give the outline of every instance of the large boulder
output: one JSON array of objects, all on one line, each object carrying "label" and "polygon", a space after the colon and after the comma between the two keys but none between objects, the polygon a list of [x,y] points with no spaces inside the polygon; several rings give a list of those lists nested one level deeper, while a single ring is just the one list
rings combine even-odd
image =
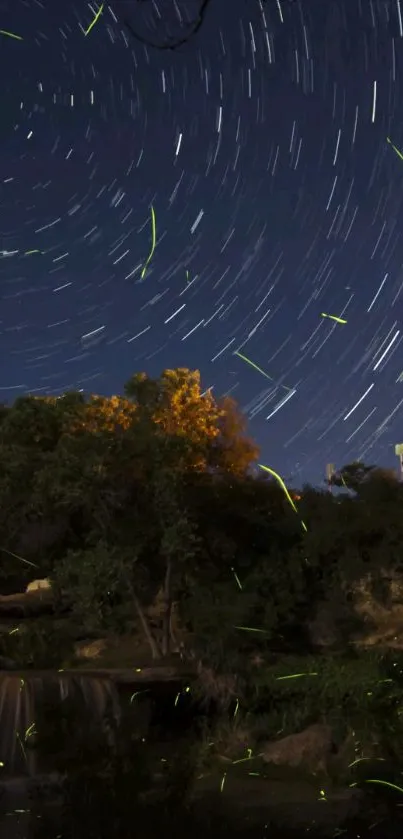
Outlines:
[{"label": "large boulder", "polygon": [[32,581],[27,585],[26,589],[26,593],[30,593],[47,590],[51,589],[51,582],[49,578],[44,578],[42,579],[37,579]]},{"label": "large boulder", "polygon": [[46,577],[45,579],[35,580],[28,584],[25,592],[6,595],[0,595],[0,615],[19,618],[43,614],[53,610],[53,604],[54,598],[50,580]]},{"label": "large boulder", "polygon": [[106,639],[93,639],[77,642],[74,649],[76,659],[93,661],[101,658],[107,647],[107,643]]},{"label": "large boulder", "polygon": [[[345,646],[346,633],[351,644],[365,649],[372,647],[395,649],[403,649],[403,574],[389,569],[379,569],[376,582],[369,574],[354,582],[346,592],[347,598],[336,604],[327,602],[321,603],[308,626],[311,641],[315,646],[324,648]],[[378,593],[380,583],[383,589],[382,596]]]},{"label": "large boulder", "polygon": [[398,649],[403,649],[403,578],[401,574],[392,571],[384,572],[380,571],[380,575],[384,588],[384,596],[381,600],[376,597],[372,588],[372,579],[369,575],[358,582],[354,587],[355,610],[362,620],[366,629],[361,638],[355,640],[356,646],[367,647],[380,647]]},{"label": "large boulder", "polygon": [[296,734],[293,734],[267,744],[262,751],[262,757],[265,762],[281,766],[287,766],[311,772],[327,772],[328,762],[333,750],[333,740],[331,728],[327,724],[317,723]]}]

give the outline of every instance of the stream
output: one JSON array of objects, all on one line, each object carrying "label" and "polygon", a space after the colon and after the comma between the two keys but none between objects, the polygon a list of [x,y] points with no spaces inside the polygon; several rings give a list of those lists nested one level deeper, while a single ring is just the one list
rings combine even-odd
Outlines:
[{"label": "stream", "polygon": [[[352,790],[332,790],[326,795],[311,782],[271,780],[252,772],[235,775],[223,768],[220,774],[201,774],[187,806],[186,749],[200,717],[184,688],[171,683],[115,686],[110,679],[76,673],[27,671],[23,673],[0,673],[0,839],[115,839],[135,839],[141,824],[141,839],[160,839],[168,824],[176,839],[205,839],[206,835],[219,839],[235,834],[240,839],[295,839],[304,836],[314,839],[343,836],[348,839],[400,839],[403,834],[403,809],[397,795],[378,805],[372,817],[367,809],[369,799]],[[133,769],[124,750],[118,754],[112,771],[108,762],[109,748],[114,749],[113,728],[105,725],[108,717],[123,733],[124,746],[140,749]],[[171,787],[163,798],[159,797],[164,778],[170,779],[170,758],[183,749],[183,767],[177,757]],[[84,750],[83,743],[87,729],[102,734],[103,738],[93,752]],[[61,795],[61,766],[70,767],[76,782]],[[42,732],[41,749],[36,749],[37,723]],[[93,783],[98,774],[106,776]]]}]

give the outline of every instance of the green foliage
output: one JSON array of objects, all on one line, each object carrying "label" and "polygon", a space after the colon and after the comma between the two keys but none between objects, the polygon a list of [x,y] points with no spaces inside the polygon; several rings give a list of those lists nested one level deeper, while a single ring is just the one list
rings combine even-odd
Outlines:
[{"label": "green foliage", "polygon": [[60,623],[49,617],[40,617],[25,623],[16,624],[13,630],[0,636],[0,654],[14,662],[16,666],[22,669],[59,669],[63,661],[73,657],[74,646],[71,634],[61,627]]},{"label": "green foliage", "polygon": [[396,679],[395,667],[393,671],[394,678],[387,679],[389,673],[385,657],[367,652],[360,655],[296,656],[283,656],[280,662],[257,669],[253,683],[254,695],[249,697],[248,708],[259,714],[264,709],[267,727],[265,737],[274,737],[278,731],[284,736],[296,732],[321,719],[330,724],[339,746],[349,732],[354,732],[354,737],[360,752],[378,740],[381,749],[389,756],[403,758],[402,742],[403,724],[401,709],[401,697],[402,677]]},{"label": "green foliage", "polygon": [[[70,552],[55,565],[52,578],[52,585],[60,598],[67,602],[71,609],[72,619],[77,621],[87,633],[111,631],[116,632],[124,632],[128,624],[133,623],[134,613],[127,581],[132,581],[138,569],[135,551],[115,549],[101,541],[95,546],[87,550]],[[136,582],[140,575],[144,584],[146,580],[145,570],[140,567]]]},{"label": "green foliage", "polygon": [[[378,672],[369,654],[355,660],[345,653],[364,624],[357,612],[355,597],[358,581],[368,580],[373,594],[386,606],[391,598],[389,576],[402,574],[401,547],[403,540],[403,487],[389,471],[355,462],[342,468],[331,482],[342,490],[334,495],[304,486],[293,509],[277,481],[251,471],[258,450],[246,433],[244,419],[231,399],[216,400],[211,391],[202,389],[198,371],[166,370],[156,380],[138,373],[127,383],[124,396],[102,397],[68,393],[59,398],[25,397],[0,410],[0,579],[8,583],[16,574],[24,587],[31,576],[51,575],[57,597],[55,611],[68,607],[72,619],[87,633],[116,633],[140,626],[154,659],[170,651],[173,643],[172,608],[180,624],[183,653],[220,674],[241,676],[251,702],[264,700],[275,729],[289,730],[342,707],[351,727],[379,725],[383,713],[400,731],[394,708],[399,699],[370,688]],[[320,675],[311,680],[279,681],[265,664],[260,670],[252,661],[270,662],[273,649],[294,650],[307,665],[319,667],[319,662],[309,662],[311,624],[321,607],[337,628],[335,645],[346,659],[320,659]],[[33,626],[31,637],[11,640],[17,646],[7,655],[31,663],[56,661],[42,628]],[[153,624],[149,616],[157,601],[163,605]],[[258,697],[246,686],[251,682],[259,687]]]}]

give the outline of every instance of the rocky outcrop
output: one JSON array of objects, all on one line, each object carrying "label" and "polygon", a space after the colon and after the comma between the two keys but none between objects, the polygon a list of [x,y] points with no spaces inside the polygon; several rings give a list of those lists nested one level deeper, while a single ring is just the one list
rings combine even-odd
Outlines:
[{"label": "rocky outcrop", "polygon": [[369,576],[361,580],[354,588],[355,604],[355,610],[362,619],[366,628],[363,636],[355,641],[356,646],[367,647],[386,647],[394,649],[403,649],[403,576],[392,572],[381,574],[382,581],[385,590],[382,602],[375,596],[372,587],[372,580]]},{"label": "rocky outcrop", "polygon": [[[37,615],[44,614],[52,610],[53,602],[53,594],[50,588],[45,586],[27,590],[26,592],[7,595],[0,595],[0,617],[22,618]],[[34,581],[37,583],[42,581]]]},{"label": "rocky outcrop", "polygon": [[287,766],[313,772],[320,771],[326,773],[328,768],[328,762],[333,750],[333,738],[331,728],[325,724],[317,723],[298,733],[289,735],[266,745],[261,753],[263,760],[267,763],[272,763],[278,766]]},{"label": "rocky outcrop", "polygon": [[107,643],[106,639],[95,639],[93,640],[86,640],[77,642],[74,649],[75,655],[78,660],[85,660],[90,661],[99,660],[105,652],[107,648]]},{"label": "rocky outcrop", "polygon": [[403,575],[396,572],[380,570],[379,576],[383,589],[382,599],[377,593],[370,574],[357,581],[348,592],[350,602],[347,601],[347,591],[345,601],[337,604],[324,602],[319,606],[316,613],[308,625],[310,638],[315,647],[323,648],[338,647],[345,647],[346,639],[346,625],[349,643],[361,648],[380,647],[392,649],[403,649]]},{"label": "rocky outcrop", "polygon": [[37,579],[30,582],[26,588],[26,593],[30,593],[34,592],[47,590],[51,589],[51,582],[49,578],[44,578],[42,579]]}]

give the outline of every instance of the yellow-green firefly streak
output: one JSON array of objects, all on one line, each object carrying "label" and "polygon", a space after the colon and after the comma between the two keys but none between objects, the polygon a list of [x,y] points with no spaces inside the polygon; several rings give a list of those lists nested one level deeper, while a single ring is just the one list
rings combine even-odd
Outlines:
[{"label": "yellow-green firefly streak", "polygon": [[41,253],[41,251],[37,249],[34,249],[26,251],[24,255],[31,255],[37,253]]},{"label": "yellow-green firefly streak", "polygon": [[249,359],[238,351],[234,351],[234,355],[236,355],[267,378],[272,381],[274,381],[271,377],[256,364]]},{"label": "yellow-green firefly streak", "polygon": [[23,39],[22,37],[15,34],[7,31],[5,30],[0,30],[0,34],[4,35],[13,39],[19,40],[22,41]]},{"label": "yellow-green firefly streak", "polygon": [[35,735],[37,733],[35,729],[35,723],[33,723],[26,729],[25,734],[25,742],[31,735]]},{"label": "yellow-green firefly streak", "polygon": [[316,672],[307,672],[305,673],[298,673],[284,676],[276,677],[276,680],[280,681],[281,680],[287,680],[304,677],[305,676],[316,676],[319,674]]},{"label": "yellow-green firefly streak", "polygon": [[[252,754],[252,750],[250,749],[248,749],[248,756],[244,758],[232,761],[232,764],[235,765],[249,761],[254,759],[254,757]],[[259,757],[261,756],[259,755],[258,755]]]},{"label": "yellow-green firefly streak", "polygon": [[239,578],[234,568],[231,568],[231,570],[234,576],[238,586],[240,590],[243,590],[243,588]]},{"label": "yellow-green firefly streak", "polygon": [[403,160],[403,155],[399,150],[392,142],[388,136],[387,141],[392,147],[395,152],[400,159]]},{"label": "yellow-green firefly streak", "polygon": [[26,752],[20,735],[19,732],[16,732],[16,736],[25,760],[28,766],[28,761]]},{"label": "yellow-green firefly streak", "polygon": [[367,783],[371,783],[386,786],[397,791],[401,793],[403,793],[403,788],[397,785],[390,782],[385,781],[376,779],[365,779],[366,784]]},{"label": "yellow-green firefly streak", "polygon": [[321,316],[325,318],[331,319],[338,323],[342,324],[346,324],[347,322],[347,320],[340,318],[336,316],[330,315],[325,313],[321,313]]},{"label": "yellow-green firefly streak", "polygon": [[98,20],[103,10],[104,4],[102,3],[95,16],[93,20],[88,28],[85,32],[85,36],[87,36],[95,24]]},{"label": "yellow-green firefly streak", "polygon": [[358,758],[348,765],[348,768],[351,768],[361,762],[366,761],[371,761],[375,760],[384,762],[387,759],[382,758],[364,757],[360,758]]},{"label": "yellow-green firefly streak", "polygon": [[133,693],[131,697],[130,698],[130,704],[132,704],[134,699],[139,695],[146,692],[150,692],[149,691],[148,689],[144,690],[139,690]]},{"label": "yellow-green firefly streak", "polygon": [[[288,491],[286,486],[280,475],[278,475],[275,471],[264,465],[258,464],[261,469],[265,471],[274,476],[279,483],[293,509],[298,515],[298,511],[296,506]],[[304,522],[301,519],[301,524],[304,530],[307,532],[307,528]]]},{"label": "yellow-green firefly streak", "polygon": [[147,268],[153,255],[155,249],[156,241],[156,228],[155,213],[153,208],[151,205],[151,210],[152,232],[152,245],[150,253],[144,266],[141,275],[142,280],[146,273]]},{"label": "yellow-green firefly streak", "polygon": [[[274,382],[274,379],[271,377],[261,368],[247,357],[239,352],[235,350],[234,354],[240,358],[260,373],[269,380]],[[288,391],[292,390],[291,389],[283,385],[279,385]]]}]

